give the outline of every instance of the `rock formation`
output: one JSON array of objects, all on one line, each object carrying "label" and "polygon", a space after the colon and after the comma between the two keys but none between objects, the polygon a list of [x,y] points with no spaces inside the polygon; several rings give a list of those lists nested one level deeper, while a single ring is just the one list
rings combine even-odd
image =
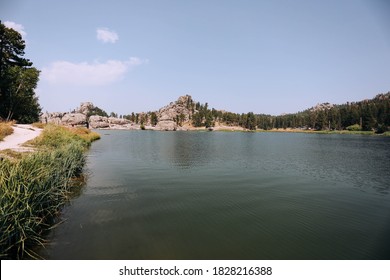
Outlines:
[{"label": "rock formation", "polygon": [[40,117],[40,121],[43,123],[49,123],[58,124],[62,124],[62,118],[65,113],[55,112],[53,113],[43,113]]},{"label": "rock formation", "polygon": [[85,114],[83,115],[88,115],[91,110],[96,106],[92,105],[94,104],[90,102],[84,102],[80,104],[80,107],[75,110],[78,113]]},{"label": "rock formation", "polygon": [[90,102],[85,102],[80,104],[80,107],[75,110],[71,113],[45,113],[40,116],[40,121],[43,123],[52,123],[60,125],[71,126],[84,126],[92,128],[114,128],[121,129],[131,128],[130,121],[125,119],[110,117],[106,117],[97,115],[93,115],[89,116],[91,111],[96,107]]},{"label": "rock formation", "polygon": [[320,103],[322,104],[318,104],[310,109],[311,112],[323,111],[332,109],[334,106],[333,104],[327,103]]},{"label": "rock formation", "polygon": [[87,117],[85,114],[79,113],[66,113],[68,114],[64,114],[61,120],[61,121],[63,125],[74,126],[86,126],[87,122]]},{"label": "rock formation", "polygon": [[[84,102],[80,104],[80,107],[70,113],[45,113],[41,115],[40,119],[42,123],[52,123],[69,126],[86,126],[95,129],[146,129],[170,131],[183,130],[182,124],[190,121],[191,117],[195,112],[195,104],[190,95],[180,96],[176,102],[172,102],[168,105],[155,112],[143,113],[139,113],[137,118],[138,122],[136,123],[124,118],[119,118],[96,115],[90,115],[95,112],[96,107],[90,102]],[[157,124],[154,126],[151,125],[152,113],[157,117]]]},{"label": "rock formation", "polygon": [[56,112],[52,113],[45,113],[40,116],[40,121],[43,123],[52,123],[60,125],[77,126],[86,126],[87,122],[87,118],[86,115],[79,113],[65,113]]},{"label": "rock formation", "polygon": [[89,118],[89,126],[92,128],[109,128],[108,118],[107,117],[97,116],[99,115],[94,115]]},{"label": "rock formation", "polygon": [[180,124],[184,123],[189,121],[193,113],[193,104],[194,104],[192,99],[190,95],[180,96],[176,102],[172,102],[168,105],[160,109],[157,114],[158,122],[155,129],[158,130],[164,130],[168,131],[177,130],[180,126]]}]

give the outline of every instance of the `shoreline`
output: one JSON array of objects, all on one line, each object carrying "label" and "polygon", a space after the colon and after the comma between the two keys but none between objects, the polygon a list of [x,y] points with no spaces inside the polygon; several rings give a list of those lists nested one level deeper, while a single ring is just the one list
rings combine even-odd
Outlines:
[{"label": "shoreline", "polygon": [[168,132],[231,132],[242,132],[265,133],[295,133],[318,134],[323,134],[346,135],[356,135],[377,136],[381,136],[390,137],[390,131],[380,134],[378,134],[373,131],[360,131],[338,130],[309,130],[288,128],[284,129],[273,129],[267,130],[261,129],[251,130],[238,126],[222,126],[212,127],[211,129],[204,127],[198,127],[186,126],[180,127],[175,130],[164,130],[156,129],[151,126],[145,126],[145,129],[135,128],[109,127],[111,128],[91,128],[94,130],[121,130],[134,131],[143,130],[147,131]]},{"label": "shoreline", "polygon": [[[178,128],[175,132],[181,131],[186,132],[243,132],[266,133],[295,133],[318,134],[348,135],[382,136],[390,137],[390,132],[386,132],[382,134],[377,134],[372,131],[359,131],[337,130],[309,130],[288,128],[284,129],[278,129],[262,130],[264,129],[249,130],[239,126],[225,126],[219,125],[211,128],[211,129],[204,127],[194,127],[189,125],[185,125]],[[30,146],[24,146],[27,142],[37,137],[42,133],[43,129],[34,126],[30,124],[16,124],[12,126],[14,132],[10,135],[6,136],[0,143],[0,152],[6,150],[11,150],[15,152],[31,152],[35,151],[35,148]],[[139,128],[129,128],[118,127],[104,128],[96,128],[93,130],[130,130],[143,130]],[[168,132],[164,130],[158,130],[151,126],[145,126],[145,130],[150,131],[159,131]]]},{"label": "shoreline", "polygon": [[317,134],[326,134],[345,135],[357,135],[378,136],[390,136],[390,132],[381,133],[383,134],[378,134],[373,131],[359,131],[339,130],[309,130],[297,129],[287,128],[285,129],[281,129],[261,130],[256,130],[256,132],[262,132],[267,133],[271,132],[280,133],[296,133]]}]

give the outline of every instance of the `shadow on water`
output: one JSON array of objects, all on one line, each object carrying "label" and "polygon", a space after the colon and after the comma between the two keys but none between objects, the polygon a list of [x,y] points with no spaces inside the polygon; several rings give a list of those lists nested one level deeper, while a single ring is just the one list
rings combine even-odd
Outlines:
[{"label": "shadow on water", "polygon": [[379,236],[377,240],[375,242],[377,254],[377,259],[379,259],[390,260],[390,238],[389,240],[390,233],[390,216],[389,214],[387,221],[387,222],[384,227],[382,232],[378,234]]}]

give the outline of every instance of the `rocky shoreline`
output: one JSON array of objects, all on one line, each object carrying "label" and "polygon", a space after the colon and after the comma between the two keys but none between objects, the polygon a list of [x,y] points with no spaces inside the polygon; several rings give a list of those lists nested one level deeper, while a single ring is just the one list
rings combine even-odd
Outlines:
[{"label": "rocky shoreline", "polygon": [[127,118],[110,117],[93,114],[95,107],[93,103],[89,102],[80,103],[80,107],[70,112],[63,112],[43,113],[40,117],[41,123],[53,123],[58,125],[71,126],[82,126],[93,129],[107,129],[130,130],[146,130],[169,131],[187,131],[210,130],[220,130],[241,131],[246,130],[241,127],[234,126],[227,126],[222,124],[216,123],[214,127],[209,128],[203,127],[194,127],[191,122],[191,118],[197,111],[193,107],[194,102],[189,94],[178,98],[178,100],[167,105],[154,112],[142,113],[137,114],[137,120],[133,121]]}]

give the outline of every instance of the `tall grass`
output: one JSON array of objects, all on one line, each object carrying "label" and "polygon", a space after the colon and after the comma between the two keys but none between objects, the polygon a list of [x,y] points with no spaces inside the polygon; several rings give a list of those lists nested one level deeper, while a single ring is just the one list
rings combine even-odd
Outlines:
[{"label": "tall grass", "polygon": [[84,151],[92,142],[81,137],[75,132],[59,126],[47,126],[40,136],[32,142],[39,147],[39,151],[25,155],[21,159],[16,161],[4,160],[0,162],[0,257],[13,259],[24,258],[37,258],[31,248],[36,245],[44,243],[44,232],[53,225],[59,212],[70,196],[75,185],[73,178],[81,175],[85,161]]},{"label": "tall grass", "polygon": [[77,143],[86,149],[91,143],[91,142],[100,138],[100,135],[85,128],[71,128],[65,127],[49,124],[44,129],[40,136],[31,141],[29,143],[38,147],[52,148],[56,149],[62,147],[70,143]]},{"label": "tall grass", "polygon": [[13,127],[12,129],[13,122],[0,122],[0,141],[1,141],[7,136],[13,133]]}]

